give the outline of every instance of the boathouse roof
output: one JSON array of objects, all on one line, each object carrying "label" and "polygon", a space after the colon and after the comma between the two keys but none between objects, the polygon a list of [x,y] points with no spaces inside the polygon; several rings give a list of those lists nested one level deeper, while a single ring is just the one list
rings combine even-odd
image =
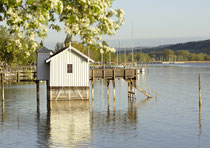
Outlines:
[{"label": "boathouse roof", "polygon": [[50,57],[50,58],[46,60],[46,63],[49,63],[53,57],[54,57],[67,50],[73,51],[78,54],[82,57],[88,60],[89,61],[94,63],[95,61],[84,54],[73,47],[71,46],[67,47],[65,47],[61,49],[55,53],[51,56]]},{"label": "boathouse roof", "polygon": [[41,47],[41,48],[36,51],[38,52],[41,53],[39,52],[45,53],[49,53],[54,51],[50,50],[44,46]]}]

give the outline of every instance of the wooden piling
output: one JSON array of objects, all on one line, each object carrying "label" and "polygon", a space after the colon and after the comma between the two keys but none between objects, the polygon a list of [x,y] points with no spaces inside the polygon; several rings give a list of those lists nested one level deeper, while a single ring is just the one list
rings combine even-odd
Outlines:
[{"label": "wooden piling", "polygon": [[113,68],[113,79],[115,82],[115,70]]},{"label": "wooden piling", "polygon": [[39,105],[40,99],[40,89],[39,80],[36,80],[36,89],[37,101],[37,105]]},{"label": "wooden piling", "polygon": [[92,70],[92,80],[94,83],[94,79],[95,75],[94,70]]},{"label": "wooden piling", "polygon": [[134,82],[134,87],[135,91],[134,89],[135,96],[135,100],[136,98],[136,79]]},{"label": "wooden piling", "polygon": [[132,97],[133,100],[134,98],[135,93],[134,90],[134,84],[132,78],[131,80],[131,91],[133,92]]},{"label": "wooden piling", "polygon": [[200,73],[199,75],[199,79],[198,77],[199,85],[199,107],[203,106],[202,105],[202,101],[201,92],[201,82]]},{"label": "wooden piling", "polygon": [[109,100],[110,96],[109,89],[109,80],[107,80],[107,108],[109,111]]},{"label": "wooden piling", "polygon": [[94,100],[94,81],[92,81],[92,91],[91,96],[92,94],[92,100]]},{"label": "wooden piling", "polygon": [[2,100],[3,102],[5,97],[4,92],[4,73],[1,73],[1,92],[2,96]]},{"label": "wooden piling", "polygon": [[51,92],[52,94],[49,82],[49,80],[46,81],[47,89],[47,110],[50,111],[51,109],[51,98],[52,100],[51,96]]},{"label": "wooden piling", "polygon": [[115,93],[116,90],[115,89],[116,85],[115,87],[116,83],[115,85],[115,80],[113,80],[113,101],[114,113],[115,111],[115,107],[116,103],[115,105],[116,98],[115,94],[116,96],[116,91]]},{"label": "wooden piling", "polygon": [[17,70],[17,82],[21,81],[20,80],[20,74]]},{"label": "wooden piling", "polygon": [[127,79],[126,76],[126,69],[124,69],[124,79],[126,80]]},{"label": "wooden piling", "polygon": [[93,76],[92,85],[92,91],[91,89],[92,93],[91,91],[92,101],[92,112],[94,112],[94,78]]},{"label": "wooden piling", "polygon": [[89,88],[86,88],[86,95],[87,97],[85,98],[89,100],[90,97],[88,96],[90,95],[89,92],[90,91]]},{"label": "wooden piling", "polygon": [[131,94],[130,85],[130,81],[126,81],[128,82],[128,99],[131,99]]}]

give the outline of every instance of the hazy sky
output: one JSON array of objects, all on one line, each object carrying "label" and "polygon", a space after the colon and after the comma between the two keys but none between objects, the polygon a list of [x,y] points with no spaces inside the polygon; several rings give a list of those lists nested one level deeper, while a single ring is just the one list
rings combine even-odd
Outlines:
[{"label": "hazy sky", "polygon": [[[114,8],[122,8],[126,14],[125,18],[126,22],[116,34],[115,36],[109,37],[104,37],[104,39],[108,41],[111,46],[118,46],[118,40],[120,37],[121,43],[121,47],[130,46],[132,27],[133,23],[133,30],[134,46],[154,46],[164,44],[168,44],[182,42],[197,40],[201,40],[210,39],[210,0],[115,0],[114,4]],[[45,41],[46,46],[54,49],[56,42],[65,40],[65,36],[64,32],[59,32],[49,31],[47,39]]]}]

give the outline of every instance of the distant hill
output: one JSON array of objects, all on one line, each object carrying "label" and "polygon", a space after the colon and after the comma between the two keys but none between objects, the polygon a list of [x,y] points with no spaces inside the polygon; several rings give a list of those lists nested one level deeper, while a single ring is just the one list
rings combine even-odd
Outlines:
[{"label": "distant hill", "polygon": [[[202,52],[208,54],[210,54],[210,40],[206,40],[202,41],[194,41],[185,43],[181,43],[168,45],[163,45],[155,47],[136,47],[134,48],[134,52],[141,52],[141,51],[145,53],[154,52],[163,51],[165,49],[170,49],[174,51],[181,50],[187,50],[192,53],[198,53]],[[130,50],[125,51],[128,53],[129,53],[132,51]],[[123,50],[122,48],[121,51]]]}]

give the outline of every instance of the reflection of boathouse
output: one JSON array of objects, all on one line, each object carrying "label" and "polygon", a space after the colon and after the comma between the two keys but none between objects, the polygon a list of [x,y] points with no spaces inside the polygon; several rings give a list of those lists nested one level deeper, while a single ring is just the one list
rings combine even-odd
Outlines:
[{"label": "reflection of boathouse", "polygon": [[71,143],[71,145],[76,145],[79,143],[86,142],[84,141],[89,141],[90,137],[91,137],[90,122],[89,102],[87,101],[72,101],[64,102],[66,101],[62,102],[52,102],[51,118],[50,122],[50,126],[51,130],[50,133],[52,142],[55,144],[61,143],[63,145],[68,145],[68,143]]},{"label": "reflection of boathouse", "polygon": [[44,47],[43,47],[37,51],[37,80],[43,80],[47,81],[49,86],[49,90],[50,100],[59,100],[82,99],[88,99],[89,93],[88,95],[89,89],[89,63],[94,61],[76,49],[71,46],[64,48],[53,54],[52,53],[52,52]]},{"label": "reflection of boathouse", "polygon": [[41,115],[37,115],[39,120],[38,121],[37,127],[38,131],[37,132],[39,147],[81,147],[82,144],[90,142],[91,136],[90,114],[89,105],[89,101],[83,101],[75,100],[73,101],[53,101],[51,102],[52,108],[51,110],[47,112],[46,116]]}]

